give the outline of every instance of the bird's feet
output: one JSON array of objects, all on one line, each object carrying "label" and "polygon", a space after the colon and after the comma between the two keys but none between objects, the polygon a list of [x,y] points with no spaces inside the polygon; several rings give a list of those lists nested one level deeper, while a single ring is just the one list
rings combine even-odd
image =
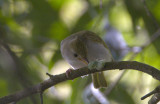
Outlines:
[{"label": "bird's feet", "polygon": [[74,69],[70,68],[66,71],[66,77],[69,78],[70,78],[70,76],[73,70]]},{"label": "bird's feet", "polygon": [[102,70],[100,69],[104,68],[106,61],[104,60],[95,60],[97,61],[93,61],[88,64],[88,68],[91,70],[93,69]]}]

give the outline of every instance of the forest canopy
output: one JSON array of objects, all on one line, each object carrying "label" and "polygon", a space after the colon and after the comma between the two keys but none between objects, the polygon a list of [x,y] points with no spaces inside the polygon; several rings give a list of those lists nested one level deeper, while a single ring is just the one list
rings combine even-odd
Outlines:
[{"label": "forest canopy", "polygon": [[[89,30],[95,33],[105,41],[109,48],[115,61],[136,61],[144,63],[154,67],[160,70],[160,11],[160,0],[37,0],[39,1],[31,0],[0,0],[0,97],[3,97],[24,89],[35,85],[49,78],[45,73],[49,73],[55,75],[63,73],[71,66],[62,58],[60,50],[60,44],[62,40],[74,33],[83,30]],[[104,100],[110,104],[146,104],[151,97],[144,100],[139,99],[151,91],[159,85],[160,83],[149,75],[139,71],[131,70],[124,71],[120,70],[113,70],[111,71],[105,71],[104,74],[109,86],[116,82],[112,90],[108,93],[106,88],[93,91],[90,87],[92,82],[90,75],[83,78],[79,77],[73,80],[65,81],[54,86],[46,90],[43,94],[43,104],[95,104],[100,103],[98,97],[97,99],[93,92],[106,95]],[[34,94],[17,102],[16,104],[40,104],[41,100],[39,94]]]}]

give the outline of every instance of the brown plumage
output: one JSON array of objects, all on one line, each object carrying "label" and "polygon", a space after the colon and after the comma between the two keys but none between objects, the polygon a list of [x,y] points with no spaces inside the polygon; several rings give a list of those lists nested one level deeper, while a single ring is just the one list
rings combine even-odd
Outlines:
[{"label": "brown plumage", "polygon": [[[80,31],[68,37],[61,42],[61,51],[62,55],[67,62],[75,69],[76,69],[87,66],[86,62],[88,63],[90,62],[99,60],[112,61],[112,57],[108,49],[106,44],[105,44],[103,40],[94,33],[90,31]],[[101,73],[96,73],[92,74],[92,77],[94,85],[95,88],[104,87],[108,86],[107,85],[106,81],[104,77],[103,72],[99,72]]]}]

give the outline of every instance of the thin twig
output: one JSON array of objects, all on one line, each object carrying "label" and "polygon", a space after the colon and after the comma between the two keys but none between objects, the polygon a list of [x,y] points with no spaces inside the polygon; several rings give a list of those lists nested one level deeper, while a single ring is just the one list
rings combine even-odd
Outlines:
[{"label": "thin twig", "polygon": [[148,104],[160,104],[157,102],[160,102],[160,93],[156,93],[156,95],[155,93],[149,101]]},{"label": "thin twig", "polygon": [[116,80],[108,86],[105,92],[103,93],[107,96],[112,92],[115,87],[119,82],[124,75],[127,70],[123,70],[121,74],[120,72],[120,74]]},{"label": "thin twig", "polygon": [[153,42],[157,40],[155,39],[158,39],[160,36],[160,28],[158,29],[157,30],[151,37],[150,40],[145,43],[142,47],[143,48],[147,47],[148,46]]},{"label": "thin twig", "polygon": [[146,4],[146,1],[145,0],[141,0],[144,5],[143,5],[145,10],[147,14],[152,20],[152,21],[156,27],[157,28],[159,28],[159,25],[155,18],[152,14],[148,8]]},{"label": "thin twig", "polygon": [[143,100],[148,97],[156,93],[160,93],[160,86],[157,87],[152,91],[141,98],[141,100]]},{"label": "thin twig", "polygon": [[43,104],[43,92],[40,93],[40,98],[41,104]]}]

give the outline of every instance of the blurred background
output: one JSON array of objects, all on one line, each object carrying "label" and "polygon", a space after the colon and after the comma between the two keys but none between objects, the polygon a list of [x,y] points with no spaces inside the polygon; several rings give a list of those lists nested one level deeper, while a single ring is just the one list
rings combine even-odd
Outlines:
[{"label": "blurred background", "polygon": [[[30,86],[32,86],[48,79],[46,72],[53,74],[59,74],[65,72],[70,66],[62,59],[60,51],[60,42],[66,37],[78,31],[85,30],[89,30],[96,33],[105,40],[109,47],[115,60],[117,61],[126,60],[134,60],[148,64],[156,68],[160,69],[160,27],[159,29],[160,21],[160,0],[37,0],[39,1],[31,0],[0,0],[0,98]],[[92,88],[90,76],[82,78],[78,78],[71,81],[66,81],[46,90],[44,94],[44,104],[96,104],[100,103],[109,104],[146,104],[150,98],[148,98],[143,101],[140,100],[141,97],[155,88],[160,82],[148,75],[141,72],[131,70],[127,71],[115,70],[105,72],[105,76],[108,82],[109,87],[100,91]],[[40,98],[38,93],[34,95],[18,101],[17,104],[40,104]]]}]

